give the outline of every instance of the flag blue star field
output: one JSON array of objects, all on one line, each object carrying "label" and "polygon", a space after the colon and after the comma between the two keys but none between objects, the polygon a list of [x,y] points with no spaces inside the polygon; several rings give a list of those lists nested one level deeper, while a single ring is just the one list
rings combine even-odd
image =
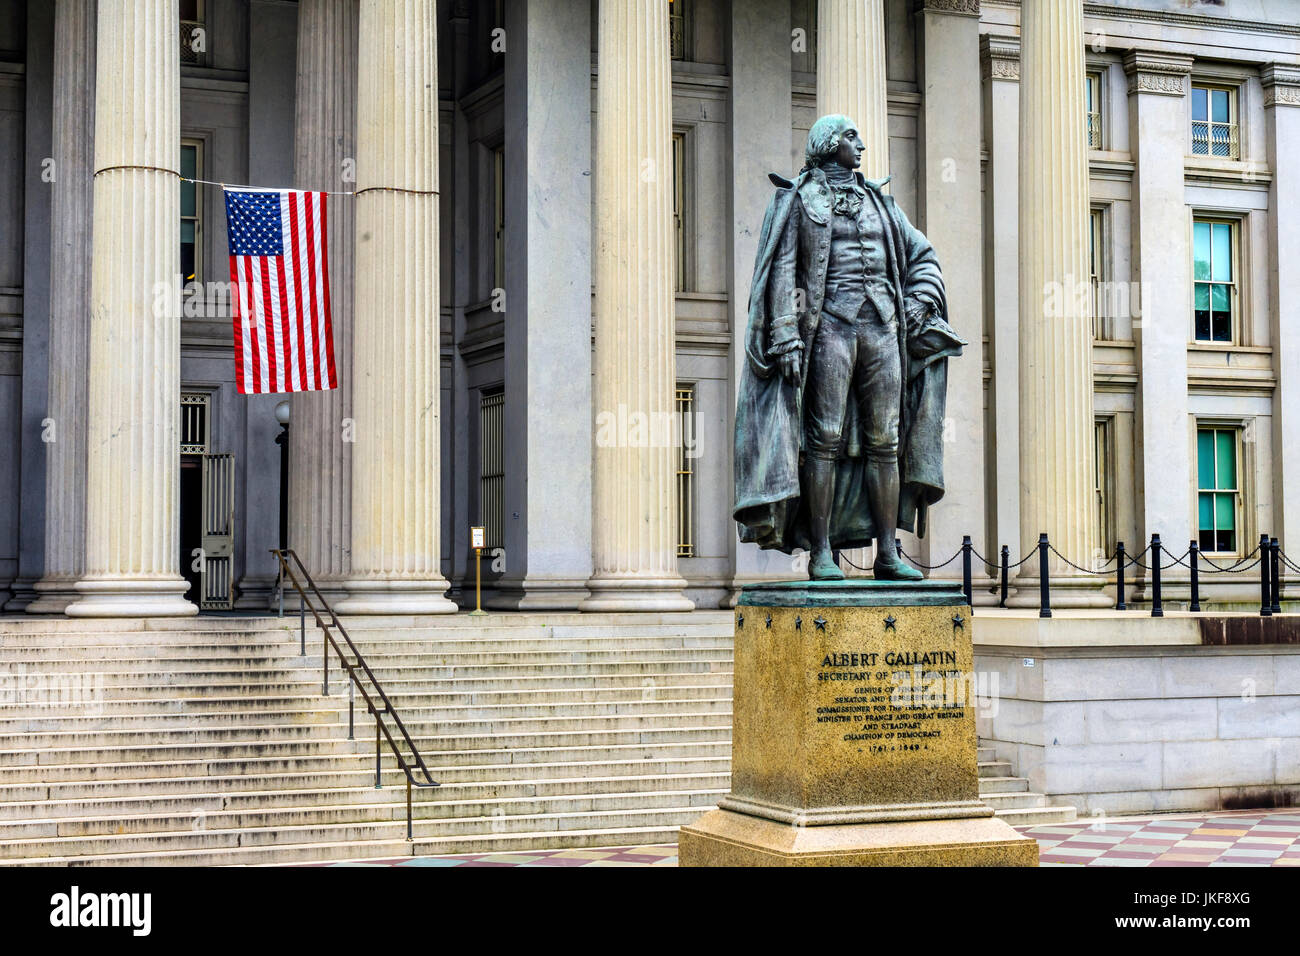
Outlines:
[{"label": "flag blue star field", "polygon": [[331,318],[327,250],[327,193],[251,188],[224,188],[228,225],[231,282],[233,286],[234,342],[238,391],[241,395],[333,389],[337,387]]}]

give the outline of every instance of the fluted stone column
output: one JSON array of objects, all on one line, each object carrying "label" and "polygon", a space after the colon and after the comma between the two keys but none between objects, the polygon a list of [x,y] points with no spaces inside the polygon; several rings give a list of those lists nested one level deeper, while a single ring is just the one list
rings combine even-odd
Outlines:
[{"label": "fluted stone column", "polygon": [[[1095,510],[1092,457],[1093,423],[1092,329],[1086,297],[1088,286],[1088,173],[1085,132],[1082,0],[1057,0],[1021,6],[1021,44],[1019,198],[1020,542],[1022,553],[1035,546],[1042,531],[1064,557],[1086,569],[1096,560]],[[1103,606],[1109,603],[1097,580],[1072,570],[1055,556],[1050,563],[1054,604],[1062,606]],[[1023,565],[1022,587],[1037,579],[1038,561],[1032,560]],[[1036,602],[1038,594],[1029,588],[1023,598]]]},{"label": "fluted stone column", "polygon": [[834,113],[846,115],[856,122],[865,147],[861,171],[868,179],[883,179],[889,175],[889,160],[884,13],[884,0],[819,0],[817,34],[817,111],[819,115]]},{"label": "fluted stone column", "polygon": [[157,289],[174,287],[179,274],[179,76],[178,9],[173,0],[102,0],[98,6],[88,404],[86,574],[76,585],[83,598],[66,609],[70,616],[194,615],[198,608],[183,597],[188,585],[178,572],[179,400],[179,317],[171,307],[155,308]]},{"label": "fluted stone column", "polygon": [[46,450],[45,572],[34,588],[39,597],[25,608],[30,613],[61,613],[80,596],[75,587],[85,568],[87,370],[90,316],[92,178],[94,170],[95,0],[59,0],[55,13],[55,65],[53,81],[53,153],[55,177],[53,183],[50,261],[51,287],[49,355],[49,440]]},{"label": "fluted stone column", "polygon": [[[355,218],[357,203],[345,197],[331,197],[328,206],[328,243],[337,388],[330,391],[299,393],[291,398],[289,512],[289,545],[296,551],[328,599],[340,598],[350,567],[352,496],[352,442],[348,424],[353,415],[352,331],[354,306]],[[296,96],[294,186],[308,190],[349,191],[354,187],[348,176],[357,161],[358,0],[302,0],[298,9],[298,59]]]},{"label": "fluted stone column", "polygon": [[362,0],[359,20],[357,117],[356,278],[353,346],[353,395],[352,574],[345,586],[350,595],[338,608],[347,613],[453,613],[457,607],[444,596],[448,585],[440,570],[440,461],[438,193],[438,87],[436,41],[436,5],[420,0]]},{"label": "fluted stone column", "polygon": [[676,559],[676,459],[679,449],[666,439],[664,424],[673,421],[676,371],[671,202],[671,104],[668,5],[654,0],[599,3],[596,135],[596,364],[593,403],[596,430],[593,499],[593,574],[582,610],[691,610],[694,605],[684,597]]}]

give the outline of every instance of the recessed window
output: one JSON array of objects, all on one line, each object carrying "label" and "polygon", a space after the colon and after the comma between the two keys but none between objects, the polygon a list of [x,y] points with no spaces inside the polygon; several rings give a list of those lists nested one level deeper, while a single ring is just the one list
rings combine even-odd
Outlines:
[{"label": "recessed window", "polygon": [[[202,188],[198,183],[182,181],[180,185],[180,259],[182,283],[202,282]],[[194,140],[182,140],[180,166],[181,176],[185,179],[202,179],[203,154],[202,142]]]},{"label": "recessed window", "polygon": [[1097,542],[1104,555],[1110,555],[1113,549],[1111,511],[1111,498],[1110,489],[1113,485],[1112,460],[1112,418],[1096,419],[1094,426],[1094,490],[1097,506]]},{"label": "recessed window", "polygon": [[674,133],[672,137],[672,165],[673,183],[672,206],[674,230],[675,272],[675,291],[685,291],[687,287],[686,272],[687,256],[685,222],[686,145],[684,133]]},{"label": "recessed window", "polygon": [[1197,430],[1198,509],[1199,546],[1202,551],[1228,553],[1236,553],[1239,503],[1238,469],[1238,429],[1229,427],[1204,427]]},{"label": "recessed window", "polygon": [[1087,111],[1086,122],[1087,145],[1089,149],[1102,149],[1101,81],[1101,73],[1088,73],[1086,77],[1086,107]]},{"label": "recessed window", "polygon": [[681,61],[690,60],[690,43],[689,0],[668,0],[670,31],[670,45],[671,59]]},{"label": "recessed window", "polygon": [[1221,158],[1238,159],[1240,155],[1239,136],[1237,117],[1237,93],[1236,88],[1192,85],[1192,154]]},{"label": "recessed window", "polygon": [[206,47],[205,0],[179,0],[180,38],[180,59],[183,64],[202,65],[206,63]]},{"label": "recessed window", "polygon": [[695,478],[693,466],[696,453],[696,437],[694,433],[695,411],[695,385],[679,384],[676,389],[676,410],[679,422],[680,448],[677,489],[678,493],[678,557],[691,557],[695,556],[693,513]]},{"label": "recessed window", "polygon": [[1091,299],[1091,306],[1093,317],[1094,337],[1100,341],[1109,338],[1109,330],[1103,291],[1105,263],[1104,248],[1104,209],[1095,208],[1090,211],[1089,224],[1089,264]]},{"label": "recessed window", "polygon": [[493,204],[494,226],[494,288],[504,289],[505,248],[504,225],[505,206],[504,187],[504,155],[502,146],[493,150]]},{"label": "recessed window", "polygon": [[1193,225],[1195,341],[1232,342],[1237,298],[1236,269],[1237,223],[1230,221],[1203,219],[1195,219]]},{"label": "recessed window", "polygon": [[504,547],[504,516],[505,512],[504,491],[504,392],[498,389],[482,392],[480,396],[480,525],[485,527],[486,547],[491,548]]}]

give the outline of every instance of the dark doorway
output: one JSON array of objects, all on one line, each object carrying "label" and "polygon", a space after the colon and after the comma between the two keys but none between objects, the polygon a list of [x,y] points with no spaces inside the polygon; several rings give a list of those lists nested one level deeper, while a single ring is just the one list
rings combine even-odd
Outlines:
[{"label": "dark doorway", "polygon": [[180,464],[179,539],[180,574],[191,584],[186,596],[187,600],[199,605],[202,598],[202,585],[197,552],[202,546],[202,510],[203,498],[202,457],[197,455],[182,455]]}]

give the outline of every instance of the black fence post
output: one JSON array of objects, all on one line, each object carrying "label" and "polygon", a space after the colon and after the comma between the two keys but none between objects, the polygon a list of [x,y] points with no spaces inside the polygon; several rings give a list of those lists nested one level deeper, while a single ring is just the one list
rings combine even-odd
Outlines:
[{"label": "black fence post", "polygon": [[1189,546],[1190,587],[1191,587],[1189,611],[1198,613],[1201,609],[1199,601],[1199,549],[1197,540],[1191,540]]},{"label": "black fence post", "polygon": [[974,607],[972,591],[972,542],[969,535],[964,535],[961,549],[962,557],[963,590],[968,605],[971,609],[972,617],[974,613]]},{"label": "black fence post", "polygon": [[1040,587],[1040,618],[1048,618],[1052,617],[1050,602],[1048,559],[1048,551],[1049,545],[1048,536],[1045,532],[1040,534],[1038,547],[1039,553]]},{"label": "black fence post", "polygon": [[1151,617],[1163,617],[1163,612],[1161,590],[1161,544],[1159,534],[1152,534],[1151,539],[1152,600]]},{"label": "black fence post", "polygon": [[1280,599],[1280,573],[1281,569],[1280,546],[1277,538],[1273,536],[1270,540],[1271,562],[1271,589],[1272,593],[1271,610],[1273,614],[1281,614]]},{"label": "black fence post", "polygon": [[1125,569],[1126,557],[1124,543],[1118,540],[1115,554],[1117,566],[1116,583],[1116,610],[1127,610],[1125,590]]},{"label": "black fence post", "polygon": [[1000,593],[999,606],[1005,608],[1008,595],[1009,561],[1009,546],[1003,544],[1001,547]]},{"label": "black fence post", "polygon": [[1269,542],[1269,535],[1261,533],[1259,548],[1260,560],[1259,558],[1261,592],[1260,616],[1271,616],[1272,610],[1270,573],[1270,556],[1271,548]]}]

